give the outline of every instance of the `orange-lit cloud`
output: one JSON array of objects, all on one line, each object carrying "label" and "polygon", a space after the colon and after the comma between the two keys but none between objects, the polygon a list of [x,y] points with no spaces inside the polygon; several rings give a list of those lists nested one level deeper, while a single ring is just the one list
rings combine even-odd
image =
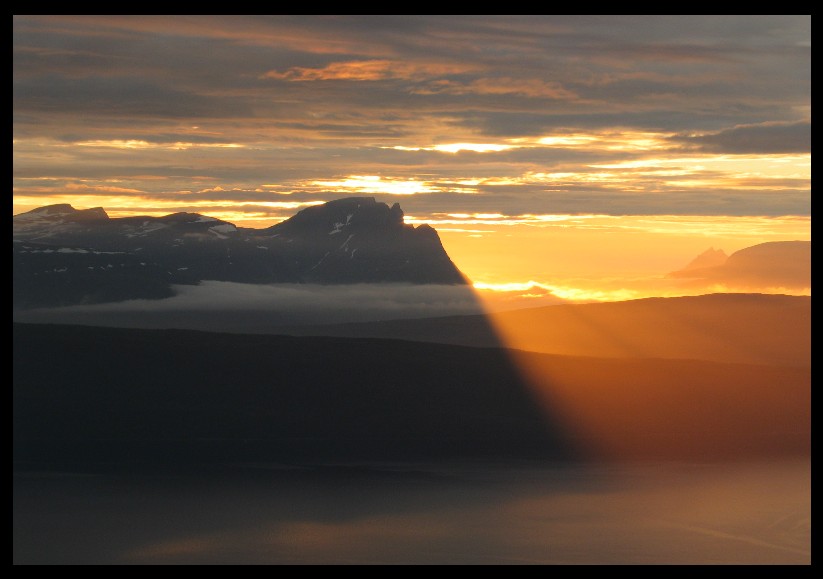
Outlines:
[{"label": "orange-lit cloud", "polygon": [[371,81],[391,79],[417,79],[469,72],[477,68],[472,66],[443,63],[414,63],[386,60],[365,60],[361,61],[334,62],[322,68],[293,67],[283,72],[275,71],[269,71],[260,77],[296,81],[344,80],[353,81]]},{"label": "orange-lit cloud", "polygon": [[242,148],[243,145],[235,143],[201,143],[185,142],[163,143],[154,143],[139,139],[119,140],[100,140],[80,141],[72,144],[69,146],[123,149],[157,149],[184,150],[194,148]]},{"label": "orange-lit cloud", "polygon": [[351,191],[359,193],[379,193],[393,195],[412,195],[420,193],[430,193],[436,190],[426,181],[394,179],[385,179],[380,176],[370,175],[352,175],[340,180],[318,180],[311,183],[312,185],[326,189],[334,189],[344,191]]},{"label": "orange-lit cloud", "polygon": [[803,120],[798,122],[789,123],[783,122],[767,122],[756,124],[740,125],[719,131],[703,132],[673,136],[672,140],[681,143],[688,148],[713,152],[743,154],[770,153],[793,154],[811,153],[811,120]]},{"label": "orange-lit cloud", "polygon": [[445,93],[455,95],[477,94],[482,95],[520,95],[529,97],[568,100],[578,99],[578,95],[557,82],[545,81],[541,79],[516,79],[507,77],[499,78],[482,78],[466,82],[461,82],[450,80],[443,80],[433,81],[413,91],[419,94],[432,94]]},{"label": "orange-lit cloud", "polygon": [[[435,151],[453,153],[457,153],[461,151],[484,152],[496,152],[508,150],[516,147],[516,145],[483,143],[450,143],[434,145],[429,147],[418,147],[396,146],[391,148],[403,151]],[[475,184],[478,182],[475,180]]]}]

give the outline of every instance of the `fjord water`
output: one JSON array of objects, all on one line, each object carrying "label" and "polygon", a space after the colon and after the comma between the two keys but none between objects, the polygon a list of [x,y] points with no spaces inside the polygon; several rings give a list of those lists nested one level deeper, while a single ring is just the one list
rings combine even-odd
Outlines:
[{"label": "fjord water", "polygon": [[810,461],[801,459],[731,463],[658,462],[565,464],[526,461],[295,465],[259,464],[194,470],[50,472],[23,469],[14,474],[13,529],[13,560],[15,564],[691,564],[810,564]]}]

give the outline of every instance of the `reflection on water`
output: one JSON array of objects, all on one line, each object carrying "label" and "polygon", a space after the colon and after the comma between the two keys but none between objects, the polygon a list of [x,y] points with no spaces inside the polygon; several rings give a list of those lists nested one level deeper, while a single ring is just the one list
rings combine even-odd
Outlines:
[{"label": "reflection on water", "polygon": [[657,563],[810,564],[810,460],[765,463],[725,464],[639,463],[627,465],[550,466],[530,464],[364,465],[309,467],[250,466],[209,472],[86,474],[18,472],[14,475],[13,522],[15,564],[53,563],[356,564],[370,563],[541,564]]}]

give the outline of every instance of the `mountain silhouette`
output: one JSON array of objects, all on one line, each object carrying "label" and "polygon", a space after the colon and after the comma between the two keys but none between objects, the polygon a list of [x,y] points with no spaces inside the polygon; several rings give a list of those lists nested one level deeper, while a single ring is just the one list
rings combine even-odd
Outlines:
[{"label": "mountain silhouette", "polygon": [[374,198],[344,198],[304,209],[285,221],[266,229],[239,228],[228,222],[194,213],[177,213],[161,217],[110,218],[102,208],[78,210],[67,204],[42,207],[13,217],[13,307],[24,308],[108,302],[139,298],[155,299],[173,296],[173,284],[196,284],[205,279],[257,284],[276,283],[307,283],[338,284],[392,282],[419,284],[466,284],[466,280],[447,255],[435,230],[427,225],[414,226],[405,224],[401,206],[375,202]]},{"label": "mountain silhouette", "polygon": [[751,290],[774,288],[805,289],[811,287],[811,241],[781,241],[763,243],[745,248],[733,253],[721,263],[713,264],[707,262],[707,252],[698,257],[685,268],[669,273],[667,277],[688,280],[694,285],[722,285],[733,288]]},{"label": "mountain silhouette", "polygon": [[711,247],[695,258],[680,271],[684,271],[693,270],[701,268],[718,266],[724,264],[728,258],[727,254],[721,249],[715,249]]}]

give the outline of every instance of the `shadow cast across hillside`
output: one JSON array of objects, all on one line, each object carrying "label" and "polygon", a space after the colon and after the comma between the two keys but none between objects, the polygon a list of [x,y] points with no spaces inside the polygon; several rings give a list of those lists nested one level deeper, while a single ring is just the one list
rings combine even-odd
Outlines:
[{"label": "shadow cast across hillside", "polygon": [[[14,442],[16,460],[65,460],[150,462],[283,460],[287,461],[408,460],[463,457],[528,457],[554,460],[631,459],[694,460],[809,455],[810,444],[810,348],[810,299],[790,296],[725,295],[564,306],[476,314],[486,307],[470,286],[434,287],[399,285],[248,287],[215,283],[173,300],[144,301],[29,312],[42,324],[14,324]],[[316,323],[332,318],[351,322],[333,325]]]},{"label": "shadow cast across hillside", "polygon": [[569,460],[578,457],[569,439],[540,408],[504,348],[475,348],[396,340],[228,334],[177,330],[146,330],[62,325],[14,324],[14,444],[16,461],[157,464],[262,461],[300,462],[381,461],[509,457]]}]

